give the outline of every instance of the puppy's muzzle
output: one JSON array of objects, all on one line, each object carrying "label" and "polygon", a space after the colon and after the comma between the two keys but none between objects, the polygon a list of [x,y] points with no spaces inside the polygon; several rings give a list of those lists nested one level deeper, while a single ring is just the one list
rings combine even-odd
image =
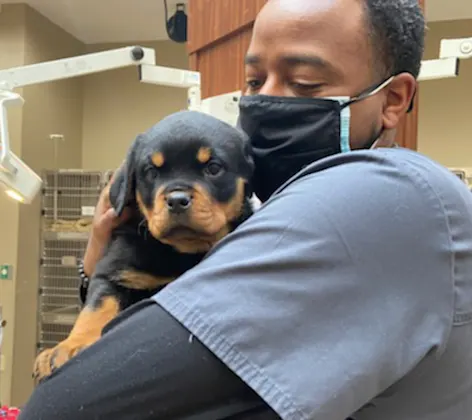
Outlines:
[{"label": "puppy's muzzle", "polygon": [[192,203],[193,198],[190,192],[179,190],[175,190],[177,191],[172,191],[166,194],[165,197],[166,206],[169,213],[173,215],[184,215],[191,209]]}]

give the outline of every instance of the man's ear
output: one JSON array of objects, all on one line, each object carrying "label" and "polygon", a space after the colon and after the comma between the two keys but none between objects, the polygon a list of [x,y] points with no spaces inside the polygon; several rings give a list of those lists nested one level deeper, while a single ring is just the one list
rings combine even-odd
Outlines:
[{"label": "man's ear", "polygon": [[126,206],[130,204],[135,199],[136,181],[136,160],[138,149],[140,146],[144,135],[139,135],[135,140],[129,150],[125,161],[121,167],[118,170],[110,187],[109,198],[110,196],[110,202],[118,216],[122,214]]},{"label": "man's ear", "polygon": [[385,129],[392,129],[396,128],[403,117],[408,111],[416,92],[418,84],[414,76],[408,73],[401,73],[395,77],[387,88],[388,89],[383,113],[383,125]]}]

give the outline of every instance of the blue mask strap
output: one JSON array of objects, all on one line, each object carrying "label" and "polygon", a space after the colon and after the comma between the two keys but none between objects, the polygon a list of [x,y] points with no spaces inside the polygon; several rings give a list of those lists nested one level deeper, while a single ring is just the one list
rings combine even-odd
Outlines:
[{"label": "blue mask strap", "polygon": [[368,90],[355,97],[351,98],[347,100],[340,100],[339,102],[341,106],[340,125],[341,123],[340,132],[340,144],[341,152],[344,153],[351,151],[350,144],[350,121],[351,117],[350,106],[352,104],[360,101],[376,94],[389,85],[394,78],[394,76],[391,77],[375,87]]},{"label": "blue mask strap", "polygon": [[350,126],[351,112],[349,106],[351,102],[351,97],[328,97],[327,100],[332,100],[338,102],[340,106],[340,149],[342,153],[351,152],[350,143]]},{"label": "blue mask strap", "polygon": [[350,120],[351,114],[349,106],[345,106],[341,111],[340,118],[340,148],[342,153],[351,152],[350,143]]}]

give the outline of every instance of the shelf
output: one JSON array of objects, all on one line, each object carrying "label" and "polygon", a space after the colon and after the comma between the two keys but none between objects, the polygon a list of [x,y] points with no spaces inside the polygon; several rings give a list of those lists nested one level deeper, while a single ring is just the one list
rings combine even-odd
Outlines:
[{"label": "shelf", "polygon": [[43,231],[42,234],[42,239],[45,240],[88,240],[90,233],[91,232],[69,232]]},{"label": "shelf", "polygon": [[76,314],[64,313],[45,312],[41,314],[41,319],[42,323],[49,324],[74,325],[79,313]]}]

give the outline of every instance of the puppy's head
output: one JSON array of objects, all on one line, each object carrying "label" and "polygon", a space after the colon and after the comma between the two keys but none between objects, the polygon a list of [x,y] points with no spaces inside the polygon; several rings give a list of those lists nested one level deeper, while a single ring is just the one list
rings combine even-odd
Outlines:
[{"label": "puppy's head", "polygon": [[247,139],[242,132],[215,118],[199,112],[184,111],[172,115],[162,120],[147,132],[138,136],[130,149],[125,163],[119,171],[110,189],[110,201],[119,215],[130,202],[135,201],[147,222],[148,231],[158,240],[169,245],[184,253],[199,253],[208,251],[217,241],[227,234],[247,209],[249,199],[252,193],[248,184],[254,169]]}]

